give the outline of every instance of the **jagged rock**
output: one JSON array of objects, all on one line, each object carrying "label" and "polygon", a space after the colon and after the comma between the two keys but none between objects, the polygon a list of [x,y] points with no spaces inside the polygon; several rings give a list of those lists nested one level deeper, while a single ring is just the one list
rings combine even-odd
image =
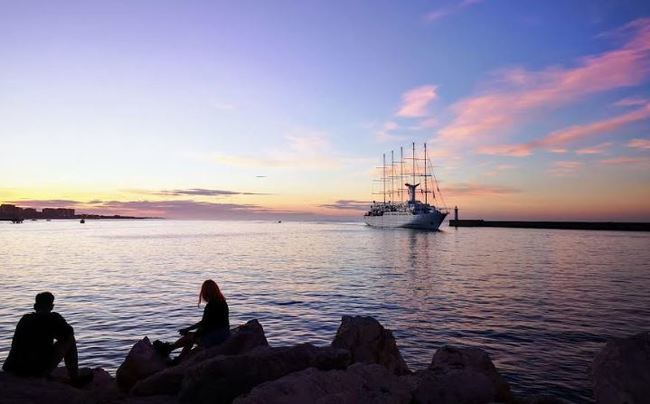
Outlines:
[{"label": "jagged rock", "polygon": [[390,371],[396,374],[401,375],[409,374],[410,372],[397,347],[395,339],[391,331],[383,327],[378,321],[371,317],[357,316],[343,316],[341,324],[331,345],[336,348],[344,348],[351,352],[353,362],[372,363],[377,363],[383,365]]},{"label": "jagged rock", "polygon": [[626,338],[616,338],[609,341],[596,357],[593,363],[591,372],[594,395],[597,403],[608,404],[625,404],[647,403],[650,398],[650,332],[645,332]]},{"label": "jagged rock", "polygon": [[435,353],[431,364],[427,370],[418,372],[410,378],[410,382],[415,384],[413,395],[414,401],[418,403],[457,404],[472,403],[507,402],[513,401],[509,386],[503,379],[496,369],[486,352],[479,348],[458,348],[450,346],[444,346]]},{"label": "jagged rock", "polygon": [[255,387],[249,394],[236,399],[233,403],[240,404],[271,404],[304,403],[375,403],[408,404],[411,400],[411,393],[409,387],[383,366],[376,364],[364,364],[358,363],[351,366],[346,370],[337,370],[323,371],[312,368],[290,374],[274,381],[268,382]]},{"label": "jagged rock", "polygon": [[310,344],[303,344],[290,347],[281,347],[275,348],[265,347],[257,348],[248,353],[234,356],[220,356],[199,363],[188,369],[183,380],[182,387],[179,397],[182,402],[203,403],[229,402],[239,395],[249,392],[252,388],[264,382],[274,380],[291,373],[311,367],[323,370],[338,369],[346,368],[350,363],[350,355],[347,350],[325,347],[316,347]]},{"label": "jagged rock", "polygon": [[[177,404],[178,402],[175,397],[164,395],[159,396],[137,397],[132,397],[130,396],[125,398],[124,401],[120,401],[119,403],[128,404]],[[116,404],[119,402],[111,402],[111,404]]]},{"label": "jagged rock", "polygon": [[83,391],[63,383],[48,380],[44,378],[25,378],[14,376],[4,372],[0,372],[0,402],[10,404],[37,404],[41,403],[60,404],[71,404],[81,402],[84,395]]},{"label": "jagged rock", "polygon": [[71,387],[65,368],[59,367],[53,372],[49,378],[29,378],[17,377],[0,371],[0,403],[52,403],[71,404],[82,403],[86,404],[101,403],[119,403],[126,399],[125,395],[120,392],[110,374],[101,368],[90,369],[86,368],[80,369],[80,373],[92,373],[94,380],[80,388]]},{"label": "jagged rock", "polygon": [[133,346],[124,361],[117,370],[116,375],[116,379],[119,387],[125,391],[129,390],[139,381],[149,376],[166,368],[165,359],[155,351],[149,339],[145,337]]},{"label": "jagged rock", "polygon": [[531,396],[517,397],[514,401],[515,404],[570,404],[569,402],[556,397],[551,396],[547,395],[533,395]]},{"label": "jagged rock", "polygon": [[131,394],[139,396],[160,395],[160,394],[175,395],[180,391],[182,381],[188,368],[201,362],[220,355],[233,355],[248,352],[257,347],[264,346],[268,347],[268,343],[261,325],[257,320],[252,320],[232,330],[230,338],[220,345],[203,350],[199,350],[187,359],[176,366],[170,367],[154,374],[136,383],[131,390]]}]

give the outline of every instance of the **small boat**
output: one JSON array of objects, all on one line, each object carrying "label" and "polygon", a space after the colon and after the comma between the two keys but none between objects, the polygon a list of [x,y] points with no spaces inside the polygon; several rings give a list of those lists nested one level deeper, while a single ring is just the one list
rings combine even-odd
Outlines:
[{"label": "small boat", "polygon": [[84,224],[85,223],[85,219],[82,218],[80,221],[81,224]]}]

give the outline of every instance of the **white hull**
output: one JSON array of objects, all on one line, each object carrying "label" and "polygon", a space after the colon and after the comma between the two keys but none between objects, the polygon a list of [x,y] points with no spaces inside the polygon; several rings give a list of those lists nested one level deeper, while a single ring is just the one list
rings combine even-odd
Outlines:
[{"label": "white hull", "polygon": [[375,227],[388,228],[408,228],[437,231],[447,214],[437,211],[433,211],[429,213],[413,214],[409,212],[387,212],[380,216],[364,216],[364,219],[367,225]]}]

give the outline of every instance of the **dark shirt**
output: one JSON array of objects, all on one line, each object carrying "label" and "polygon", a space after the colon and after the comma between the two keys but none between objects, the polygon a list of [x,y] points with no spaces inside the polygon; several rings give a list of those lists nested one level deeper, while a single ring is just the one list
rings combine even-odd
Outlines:
[{"label": "dark shirt", "polygon": [[73,329],[60,314],[53,312],[34,312],[23,316],[17,326],[13,337],[11,349],[8,356],[3,365],[4,370],[18,375],[29,376],[40,376],[49,373],[53,364],[54,340],[60,340],[73,336]]},{"label": "dark shirt", "polygon": [[217,300],[212,300],[206,304],[200,325],[197,331],[199,335],[206,335],[213,331],[221,329],[229,329],[229,311],[227,303],[225,301]]}]

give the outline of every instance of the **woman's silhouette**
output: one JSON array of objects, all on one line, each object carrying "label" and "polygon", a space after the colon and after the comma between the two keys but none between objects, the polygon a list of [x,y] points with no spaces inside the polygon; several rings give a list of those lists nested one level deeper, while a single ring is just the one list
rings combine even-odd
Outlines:
[{"label": "woman's silhouette", "polygon": [[178,360],[184,358],[191,350],[194,345],[198,345],[205,348],[217,345],[223,342],[230,336],[229,317],[229,311],[227,303],[216,282],[212,280],[207,280],[203,282],[199,295],[199,307],[202,301],[206,303],[201,321],[191,326],[178,330],[182,337],[172,344],[167,343],[158,348],[163,354],[168,354],[172,351],[178,348],[183,348],[179,356]]}]

